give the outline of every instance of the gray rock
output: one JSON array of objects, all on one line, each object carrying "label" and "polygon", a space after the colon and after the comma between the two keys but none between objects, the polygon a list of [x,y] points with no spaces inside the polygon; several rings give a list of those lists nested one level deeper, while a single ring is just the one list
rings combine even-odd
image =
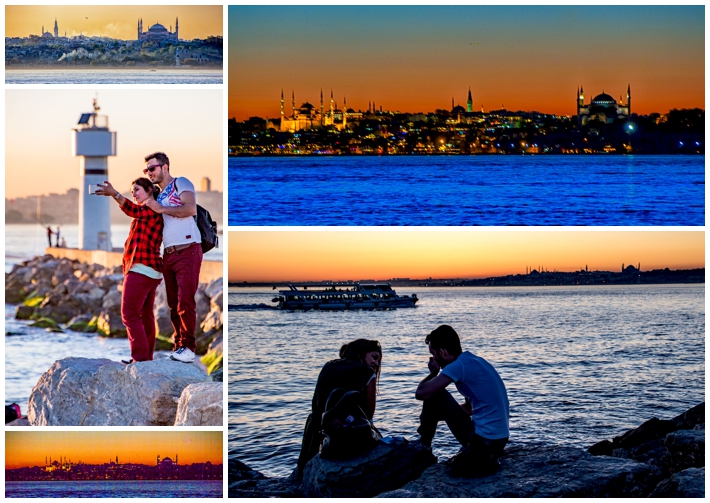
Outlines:
[{"label": "gray rock", "polygon": [[105,309],[99,314],[97,324],[97,331],[101,336],[116,338],[127,338],[127,331],[121,317],[120,305],[107,309]]},{"label": "gray rock", "polygon": [[111,309],[116,307],[120,307],[122,299],[122,293],[116,289],[113,289],[103,296],[103,300],[102,305],[103,309]]},{"label": "gray rock", "polygon": [[61,259],[57,265],[52,278],[53,285],[58,285],[64,282],[66,279],[70,278],[77,279],[74,275],[75,267],[72,262],[66,259]]},{"label": "gray rock", "polygon": [[419,498],[484,497],[549,497],[643,497],[650,493],[661,478],[660,469],[636,461],[603,456],[596,457],[579,448],[563,446],[530,446],[509,446],[500,460],[501,468],[497,473],[479,478],[454,478],[450,476],[450,467],[448,463],[439,463],[427,469],[420,478],[407,484],[401,489],[380,494],[379,497]]},{"label": "gray rock", "polygon": [[705,472],[704,467],[701,468],[689,468],[673,475],[668,479],[662,480],[648,497],[655,498],[705,498]]},{"label": "gray rock", "polygon": [[428,467],[436,462],[436,458],[429,449],[416,442],[409,442],[404,439],[398,439],[389,444],[380,441],[372,450],[361,456],[348,460],[331,460],[323,459],[318,455],[308,462],[304,469],[300,491],[311,497],[371,497],[401,487],[408,482],[417,478]]},{"label": "gray rock", "polygon": [[704,467],[704,455],[705,451],[704,434],[704,430],[679,430],[667,435],[664,442],[664,451],[662,459],[663,468],[666,473],[676,473],[692,467]]},{"label": "gray rock", "polygon": [[174,333],[174,329],[171,322],[170,316],[170,312],[166,305],[155,309],[154,314],[156,322],[157,334],[167,337],[171,337]]},{"label": "gray rock", "polygon": [[166,359],[134,363],[128,366],[104,359],[67,358],[54,363],[50,369],[41,376],[30,396],[28,410],[28,419],[33,426],[158,426],[173,425],[176,417],[178,399],[185,388],[190,384],[207,380],[206,374],[195,365],[188,365]]},{"label": "gray rock", "polygon": [[222,426],[223,420],[223,384],[216,382],[211,382],[207,383],[196,383],[188,385],[182,392],[179,399],[175,426]]},{"label": "gray rock", "polygon": [[213,309],[217,308],[221,310],[223,310],[223,292],[220,290],[217,294],[213,295],[210,299],[211,308]]},{"label": "gray rock", "polygon": [[217,294],[223,292],[223,278],[220,277],[214,280],[207,285],[204,290],[205,295],[209,298],[213,298]]},{"label": "gray rock", "polygon": [[692,429],[696,425],[705,423],[705,404],[704,402],[679,415],[672,419],[677,428],[675,429],[681,429],[685,430]]},{"label": "gray rock", "polygon": [[210,311],[206,316],[203,321],[200,328],[201,328],[202,332],[209,332],[218,329],[222,327],[222,309],[213,305]]},{"label": "gray rock", "polygon": [[24,305],[18,305],[16,311],[15,318],[21,320],[26,320],[30,319],[36,308]]},{"label": "gray rock", "polygon": [[11,279],[8,281],[6,281],[5,294],[5,302],[9,304],[18,304],[22,302],[29,293],[23,283],[17,279]]}]

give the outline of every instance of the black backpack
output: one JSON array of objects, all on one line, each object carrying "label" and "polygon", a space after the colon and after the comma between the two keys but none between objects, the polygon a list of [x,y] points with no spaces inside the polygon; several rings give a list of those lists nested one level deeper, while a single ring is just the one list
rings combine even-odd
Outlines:
[{"label": "black backpack", "polygon": [[[217,226],[216,222],[212,220],[210,213],[204,208],[198,204],[196,204],[196,215],[192,218],[194,218],[200,233],[201,239],[201,246],[203,254],[216,247],[218,247],[218,239]],[[177,190],[177,185],[176,178],[175,183],[175,187]]]},{"label": "black backpack", "polygon": [[327,459],[346,459],[355,457],[373,448],[382,437],[374,425],[368,418],[358,403],[361,395],[358,391],[347,391],[341,388],[336,388],[330,394],[326,402],[325,411],[322,416],[322,440],[320,450],[321,457]]},{"label": "black backpack", "polygon": [[202,252],[205,253],[218,246],[218,241],[217,226],[216,222],[212,220],[210,213],[206,209],[199,205],[196,205],[197,211],[194,217],[201,236],[201,242]]}]

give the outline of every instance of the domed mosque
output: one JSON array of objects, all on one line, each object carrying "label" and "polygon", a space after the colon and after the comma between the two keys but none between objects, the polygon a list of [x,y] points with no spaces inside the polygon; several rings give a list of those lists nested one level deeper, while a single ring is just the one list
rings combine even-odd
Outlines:
[{"label": "domed mosque", "polygon": [[172,25],[169,30],[157,22],[149,28],[148,31],[143,32],[143,23],[142,19],[138,20],[138,25],[137,29],[138,35],[138,41],[145,41],[160,42],[171,41],[178,42],[178,18],[176,18],[175,31],[172,31]]},{"label": "domed mosque", "polygon": [[586,125],[589,121],[596,120],[609,124],[614,122],[619,119],[625,119],[631,116],[631,93],[629,84],[627,89],[626,102],[624,105],[621,96],[618,102],[611,96],[603,92],[593,98],[589,104],[584,105],[584,94],[583,87],[580,87],[577,92],[577,108],[578,126]]}]

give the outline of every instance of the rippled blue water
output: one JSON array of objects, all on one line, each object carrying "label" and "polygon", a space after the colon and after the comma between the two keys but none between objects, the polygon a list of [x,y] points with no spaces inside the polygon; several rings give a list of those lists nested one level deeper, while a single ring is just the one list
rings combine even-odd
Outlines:
[{"label": "rippled blue water", "polygon": [[40,482],[17,482],[9,481],[5,482],[5,498],[11,498],[146,498],[221,498],[223,493],[223,481],[142,481],[70,481]]},{"label": "rippled blue water", "polygon": [[223,84],[223,69],[160,69],[152,70],[148,68],[135,70],[115,69],[80,69],[76,70],[54,69],[5,69],[5,84],[11,84]]},{"label": "rippled blue water", "polygon": [[394,156],[390,157],[305,157],[229,158],[229,225],[367,225],[592,225],[597,226],[704,225],[705,177],[704,156]]},{"label": "rippled blue water", "polygon": [[[378,339],[383,346],[383,362],[375,422],[383,434],[414,436],[421,404],[414,399],[415,386],[428,374],[425,335],[442,323],[450,324],[460,333],[463,347],[487,359],[497,368],[507,387],[511,406],[511,443],[541,442],[586,446],[621,433],[654,416],[668,419],[704,401],[704,285],[483,288],[397,288],[398,293],[417,293],[421,300],[417,308],[386,311],[310,312],[282,312],[271,307],[271,289],[229,288],[229,458],[238,458],[257,470],[276,476],[288,475],[295,466],[303,430],[318,373],[324,363],[336,357],[341,344],[359,337]],[[434,441],[436,455],[447,457],[458,451],[458,444],[443,425]]]}]

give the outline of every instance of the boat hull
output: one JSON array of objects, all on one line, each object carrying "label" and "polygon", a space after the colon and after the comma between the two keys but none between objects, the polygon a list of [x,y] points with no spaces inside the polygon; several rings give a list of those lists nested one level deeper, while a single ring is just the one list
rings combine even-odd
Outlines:
[{"label": "boat hull", "polygon": [[314,301],[306,300],[284,301],[279,303],[279,308],[286,310],[346,310],[369,309],[386,309],[416,307],[417,298],[400,298],[398,299],[387,299],[359,301]]}]

